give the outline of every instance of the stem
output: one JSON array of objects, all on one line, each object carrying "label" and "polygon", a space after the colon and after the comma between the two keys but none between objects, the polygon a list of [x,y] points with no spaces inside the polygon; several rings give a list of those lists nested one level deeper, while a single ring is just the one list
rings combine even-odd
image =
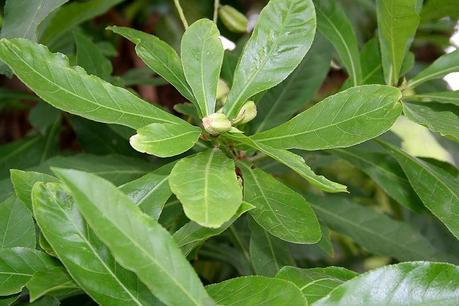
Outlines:
[{"label": "stem", "polygon": [[220,0],[215,0],[214,3],[214,9],[213,20],[216,24],[218,20],[218,11],[220,4]]},{"label": "stem", "polygon": [[188,26],[189,26],[185,16],[182,8],[180,4],[179,0],[174,0],[175,5],[179,15],[182,23],[186,31],[187,28],[188,30]]}]

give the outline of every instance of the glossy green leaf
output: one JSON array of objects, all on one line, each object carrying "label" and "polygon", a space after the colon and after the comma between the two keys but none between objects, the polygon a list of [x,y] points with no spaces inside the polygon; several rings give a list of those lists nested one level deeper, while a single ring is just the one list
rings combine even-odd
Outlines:
[{"label": "glossy green leaf", "polygon": [[449,104],[459,106],[459,91],[447,91],[443,92],[432,92],[415,95],[406,97],[405,99],[409,101],[422,102],[434,102],[444,104]]},{"label": "glossy green leaf", "polygon": [[319,31],[332,43],[338,54],[352,81],[352,85],[356,86],[361,84],[362,76],[362,71],[358,46],[357,38],[351,22],[342,9],[335,0],[316,0],[316,6]]},{"label": "glossy green leaf", "polygon": [[233,84],[224,109],[230,118],[236,117],[240,109],[249,98],[260,92],[275,86],[284,80],[300,63],[312,44],[316,28],[316,20],[314,6],[311,0],[271,0],[261,12],[256,26],[249,40],[245,46],[244,50],[235,70]]},{"label": "glossy green leaf", "polygon": [[181,60],[175,50],[166,43],[155,36],[130,28],[113,26],[108,28],[110,30],[122,36],[136,44],[136,50],[137,54],[145,63],[149,67],[175,87],[185,98],[192,102],[195,101],[192,91],[186,80],[183,70]]},{"label": "glossy green leaf", "polygon": [[28,282],[26,286],[29,292],[30,300],[32,302],[46,295],[58,295],[61,293],[77,292],[79,288],[71,278],[65,270],[59,267],[60,268],[56,268],[50,269],[46,271],[42,271],[36,272]]},{"label": "glossy green leaf", "polygon": [[412,186],[424,204],[451,232],[455,237],[459,239],[459,218],[456,217],[459,215],[459,180],[448,172],[439,167],[412,156],[389,144],[380,142],[398,162],[402,168]]},{"label": "glossy green leaf", "polygon": [[56,178],[47,174],[37,172],[29,171],[23,171],[15,169],[11,169],[11,180],[13,184],[15,192],[18,198],[32,211],[32,201],[31,197],[33,185],[37,182],[59,182]]},{"label": "glossy green leaf", "polygon": [[223,61],[224,51],[222,43],[219,38],[220,34],[216,25],[213,21],[206,19],[201,19],[190,26],[184,33],[181,43],[181,55],[183,68],[186,79],[192,90],[202,117],[204,117],[215,112],[217,86]]},{"label": "glossy green leaf", "polygon": [[299,287],[310,304],[325,296],[336,287],[353,278],[358,275],[355,272],[339,267],[330,266],[325,268],[316,268],[304,269],[293,267],[283,267],[275,277],[292,282]]},{"label": "glossy green leaf", "polygon": [[109,182],[91,174],[73,170],[55,169],[56,173],[65,183],[72,193],[80,211],[96,234],[107,246],[117,261],[123,266],[136,273],[140,279],[160,300],[169,305],[214,305],[213,301],[208,296],[195,272],[173,240],[172,236],[153,219],[144,214],[132,202],[128,197]]},{"label": "glossy green leaf", "polygon": [[244,199],[255,206],[256,208],[250,211],[251,215],[258,224],[271,234],[283,240],[295,243],[301,243],[305,244],[318,242],[321,237],[321,233],[320,226],[314,213],[310,205],[303,197],[260,169],[253,169],[242,163],[238,164],[242,171],[244,180]]},{"label": "glossy green leaf", "polygon": [[82,68],[70,66],[67,58],[61,54],[53,54],[44,46],[22,39],[1,39],[0,44],[0,58],[9,65],[18,77],[41,98],[55,107],[68,112],[93,120],[106,123],[114,123],[134,128],[139,128],[152,123],[179,123],[184,121],[142,100],[127,90],[112,85],[97,77],[88,75]]},{"label": "glossy green leaf", "polygon": [[142,305],[154,305],[154,298],[145,286],[141,285],[134,274],[124,269],[116,263],[108,250],[95,236],[89,228],[78,211],[73,199],[63,188],[60,184],[52,183],[38,183],[34,186],[32,195],[34,214],[35,218],[44,236],[77,284],[98,303],[104,305]]},{"label": "glossy green leaf", "polygon": [[347,192],[346,186],[330,181],[326,177],[315,174],[311,168],[307,165],[302,157],[286,150],[272,148],[272,147],[265,145],[241,134],[230,134],[226,136],[228,138],[256,149],[293,170],[294,171],[313,185],[327,192]]},{"label": "glossy green leaf", "polygon": [[234,215],[242,202],[242,193],[240,185],[237,179],[233,160],[229,159],[223,152],[218,149],[210,149],[205,151],[183,159],[177,162],[170,175],[169,182],[171,189],[183,205],[184,211],[188,218],[202,226],[216,228],[220,227]]},{"label": "glossy green leaf", "polygon": [[187,151],[197,142],[201,134],[201,130],[199,127],[193,126],[187,123],[181,124],[159,123],[153,123],[137,130],[137,134],[130,138],[130,143],[133,148],[140,152],[154,155],[162,158],[178,155]]},{"label": "glossy green leaf", "polygon": [[58,266],[56,261],[52,258],[41,252],[33,249],[20,247],[13,248],[0,249],[0,296],[5,296],[21,292],[23,288],[35,272],[51,269]]},{"label": "glossy green leaf", "polygon": [[378,136],[388,130],[394,123],[401,113],[402,107],[399,101],[401,97],[400,91],[396,88],[380,85],[366,85],[348,89],[325,99],[287,122],[270,130],[256,134],[252,137],[259,142],[276,148],[289,149],[317,150],[352,146]]},{"label": "glossy green leaf", "polygon": [[35,248],[36,243],[35,228],[31,212],[19,199],[13,196],[0,203],[0,248],[22,247]]},{"label": "glossy green leaf", "polygon": [[361,275],[343,284],[335,289],[327,296],[313,304],[313,306],[327,306],[342,305],[365,306],[388,305],[396,306],[401,305],[424,305],[437,306],[456,305],[459,300],[459,293],[457,289],[459,286],[459,267],[443,263],[414,262],[412,263],[404,263],[380,268]]},{"label": "glossy green leaf", "polygon": [[437,59],[430,65],[419,73],[407,83],[410,88],[414,88],[425,82],[436,79],[442,78],[450,73],[459,71],[459,49],[442,56]]},{"label": "glossy green leaf", "polygon": [[100,49],[98,45],[93,42],[90,38],[81,32],[75,31],[73,34],[76,45],[76,61],[77,65],[85,69],[88,74],[96,75],[103,79],[108,80],[112,72],[113,68],[111,62],[103,53]]},{"label": "glossy green leaf", "polygon": [[281,279],[258,276],[248,276],[235,278],[216,284],[205,287],[209,293],[219,305],[253,305],[274,306],[285,305],[306,306],[307,302],[299,289],[292,283]]}]

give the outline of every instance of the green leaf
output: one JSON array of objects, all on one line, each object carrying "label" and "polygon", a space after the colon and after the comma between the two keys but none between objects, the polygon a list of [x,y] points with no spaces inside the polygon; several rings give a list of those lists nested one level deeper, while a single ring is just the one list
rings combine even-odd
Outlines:
[{"label": "green leaf", "polygon": [[31,306],[59,306],[60,304],[60,300],[55,297],[49,296],[45,296],[36,301],[26,304],[20,304],[20,306],[28,305]]},{"label": "green leaf", "polygon": [[152,123],[172,123],[177,124],[184,121],[142,100],[127,90],[112,85],[95,76],[90,76],[82,68],[70,66],[67,58],[61,54],[53,54],[44,46],[22,39],[1,39],[0,44],[0,58],[9,65],[17,76],[42,99],[59,109],[93,120],[106,123],[114,123],[127,126],[136,129]]},{"label": "green leaf", "polygon": [[275,179],[270,175],[259,169],[253,169],[242,163],[238,163],[243,173],[244,183],[244,199],[257,207],[249,212],[254,220],[269,233],[283,240],[295,243],[309,244],[318,242],[321,237],[321,233],[320,226],[314,213],[310,205],[303,197]]},{"label": "green leaf", "polygon": [[319,299],[325,296],[336,287],[358,275],[354,272],[341,267],[330,266],[325,268],[316,268],[304,269],[293,267],[283,267],[275,277],[292,282],[300,288],[309,303],[313,303]]},{"label": "green leaf", "polygon": [[312,44],[316,28],[316,20],[314,6],[311,0],[271,0],[261,12],[256,26],[249,40],[245,46],[241,57],[237,65],[234,76],[234,81],[224,108],[225,113],[231,118],[235,117],[248,99],[260,92],[275,86],[284,80],[300,63]]},{"label": "green leaf", "polygon": [[417,103],[405,102],[403,105],[404,109],[404,113],[409,119],[430,129],[431,131],[436,132],[454,141],[459,142],[459,107],[437,103]]},{"label": "green leaf", "polygon": [[285,305],[306,306],[307,302],[299,289],[292,283],[284,280],[259,276],[248,276],[235,278],[216,284],[205,287],[209,293],[215,300],[218,305],[253,305],[274,306]]},{"label": "green leaf", "polygon": [[319,31],[332,43],[338,54],[352,81],[353,86],[361,85],[362,75],[362,71],[358,46],[357,38],[351,22],[342,9],[335,0],[316,0],[316,6]]},{"label": "green leaf", "polygon": [[116,263],[108,250],[95,236],[89,228],[78,211],[73,199],[63,188],[60,184],[52,183],[37,183],[33,189],[33,206],[35,218],[43,234],[69,273],[79,286],[98,303],[104,305],[120,305],[154,305],[154,298],[145,286],[139,284],[139,280],[130,272],[124,269]]},{"label": "green leaf", "polygon": [[182,251],[187,257],[191,252],[191,251],[197,247],[202,244],[208,239],[212,237],[216,236],[222,233],[232,225],[241,215],[250,210],[254,208],[254,206],[246,202],[242,202],[242,203],[235,215],[228,221],[224,223],[221,227],[217,228],[211,228],[203,227],[196,223],[192,221],[188,222],[173,234],[173,237],[177,244],[182,250]]},{"label": "green leaf", "polygon": [[117,261],[124,267],[136,273],[140,279],[160,300],[169,305],[215,305],[208,296],[195,272],[173,240],[172,236],[153,219],[144,214],[132,202],[128,197],[109,182],[91,174],[73,170],[55,169],[56,173],[65,183],[72,193],[80,211],[96,234],[107,246]]},{"label": "green leaf", "polygon": [[28,282],[26,286],[29,292],[30,302],[33,302],[38,299],[46,295],[58,295],[62,293],[66,293],[75,292],[79,290],[79,288],[74,282],[65,270],[59,267],[60,268],[56,268],[50,269],[46,271],[42,271],[36,272]]},{"label": "green leaf", "polygon": [[430,0],[425,2],[421,13],[421,17],[423,22],[428,21],[434,19],[438,19],[447,16],[449,16],[455,19],[459,18],[459,8],[457,4],[456,0]]},{"label": "green leaf", "polygon": [[157,123],[153,123],[137,130],[137,134],[130,138],[130,145],[136,150],[140,152],[149,154],[164,158],[178,155],[187,151],[197,142],[201,134],[201,130],[199,127],[193,126],[187,123],[181,124]]},{"label": "green leaf", "polygon": [[437,59],[430,65],[419,73],[413,78],[408,82],[407,87],[414,88],[425,82],[430,80],[442,78],[450,73],[459,71],[459,49],[442,56]]},{"label": "green leaf", "polygon": [[15,296],[4,297],[0,297],[0,306],[10,306],[14,304],[21,296],[19,295],[13,295]]},{"label": "green leaf", "polygon": [[166,43],[155,36],[130,28],[113,26],[108,28],[110,30],[124,37],[137,45],[135,49],[137,54],[145,63],[149,67],[175,87],[184,97],[190,101],[195,102],[195,99],[190,87],[187,82],[183,70],[181,60],[174,49]]},{"label": "green leaf", "polygon": [[236,176],[234,162],[218,149],[210,149],[179,161],[175,166],[172,171],[169,178],[169,182],[171,189],[183,205],[184,211],[188,218],[202,226],[215,228],[219,227],[230,219],[236,212],[242,201],[242,192]]},{"label": "green leaf", "polygon": [[343,284],[335,289],[327,296],[312,305],[317,306],[351,305],[355,306],[396,305],[428,305],[435,306],[456,305],[459,298],[459,293],[457,289],[459,285],[459,267],[443,263],[414,262],[412,263],[403,263],[377,269],[361,275]]},{"label": "green leaf", "polygon": [[377,0],[378,31],[380,43],[383,67],[386,83],[390,85],[397,85],[400,77],[400,74],[404,60],[416,32],[420,19],[420,10],[421,6],[418,0]]},{"label": "green leaf", "polygon": [[88,74],[96,75],[105,80],[109,79],[113,69],[111,62],[103,53],[99,46],[93,42],[90,38],[83,33],[76,30],[73,34],[76,45],[76,63],[87,71]]},{"label": "green leaf", "polygon": [[400,103],[401,93],[397,88],[380,85],[365,85],[348,89],[325,99],[287,122],[270,130],[253,135],[253,139],[259,142],[276,148],[289,149],[317,150],[352,146],[381,135],[390,128],[401,113],[402,107]]},{"label": "green leaf", "polygon": [[32,201],[31,197],[32,193],[32,188],[36,182],[59,182],[56,178],[47,174],[37,172],[29,171],[23,171],[15,169],[11,169],[11,180],[13,184],[15,192],[17,196],[27,207],[32,212]]},{"label": "green leaf", "polygon": [[360,61],[362,65],[362,84],[385,84],[383,68],[382,68],[380,48],[378,38],[374,37],[367,42],[362,48],[361,53]]},{"label": "green leaf", "polygon": [[412,96],[405,97],[405,99],[409,101],[422,102],[434,102],[444,104],[449,104],[459,106],[459,91],[446,91],[444,92],[432,92],[420,94]]},{"label": "green leaf", "polygon": [[225,137],[256,149],[290,168],[313,185],[327,192],[347,192],[346,186],[330,181],[326,177],[315,174],[311,168],[307,165],[302,157],[290,152],[286,150],[276,149],[258,142],[241,134],[227,134]]},{"label": "green leaf", "polygon": [[335,231],[348,236],[370,252],[376,255],[387,256],[391,256],[401,261],[414,260],[438,260],[442,259],[430,242],[407,224],[390,218],[383,214],[378,213],[370,208],[355,204],[345,198],[336,196],[319,197],[319,196],[308,195],[307,199],[311,201],[312,205],[320,220]]},{"label": "green leaf", "polygon": [[215,23],[207,19],[201,19],[191,25],[184,33],[181,43],[181,49],[182,65],[186,79],[192,90],[202,117],[204,117],[215,112],[217,86],[223,61],[224,51],[222,43],[219,38],[220,34],[218,29]]},{"label": "green leaf", "polygon": [[398,162],[402,168],[412,186],[424,204],[451,232],[455,237],[459,239],[459,220],[457,217],[459,214],[459,180],[448,172],[437,166],[414,157],[391,145],[386,143],[380,142],[386,149]]},{"label": "green leaf", "polygon": [[18,198],[13,196],[0,203],[0,248],[22,247],[35,248],[36,243],[35,228],[31,212]]},{"label": "green leaf", "polygon": [[20,247],[13,248],[8,248],[0,249],[0,296],[5,296],[21,292],[23,288],[35,272],[51,269],[57,266],[56,261],[52,258],[41,252],[33,249]]},{"label": "green leaf", "polygon": [[250,258],[256,274],[266,276],[273,277],[283,266],[294,265],[294,261],[289,251],[289,247],[287,243],[271,235],[253,221],[249,223],[251,232],[249,250],[250,254]]}]

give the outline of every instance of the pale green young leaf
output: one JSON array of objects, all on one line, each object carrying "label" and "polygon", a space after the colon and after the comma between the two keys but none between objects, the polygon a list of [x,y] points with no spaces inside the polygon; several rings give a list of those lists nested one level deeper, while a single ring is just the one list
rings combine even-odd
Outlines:
[{"label": "pale green young leaf", "polygon": [[10,170],[11,176],[11,180],[13,184],[16,195],[32,212],[32,201],[31,196],[33,187],[36,182],[58,182],[58,179],[54,177],[47,174],[31,171],[23,171],[15,169]]},{"label": "pale green young leaf", "polygon": [[32,217],[31,211],[15,196],[12,196],[0,203],[0,248],[22,247],[35,248],[36,242],[35,226]]},{"label": "pale green young leaf", "polygon": [[346,69],[352,81],[352,85],[355,86],[360,85],[362,81],[362,71],[356,34],[350,21],[336,0],[316,0],[316,7],[318,22],[318,30],[332,43],[338,54],[342,63]]},{"label": "pale green young leaf", "polygon": [[122,192],[109,182],[91,174],[73,170],[55,169],[55,173],[63,180],[72,193],[80,211],[94,232],[109,249],[117,261],[124,267],[136,273],[140,280],[163,302],[169,305],[215,305],[204,289],[202,284],[192,267],[183,255],[173,240],[172,236],[156,221],[145,214]]},{"label": "pale green young leaf", "polygon": [[353,146],[381,135],[392,126],[401,113],[402,107],[400,102],[401,94],[400,90],[396,88],[382,85],[363,85],[365,86],[354,87],[338,93],[325,99],[287,122],[277,127],[254,135],[253,139],[260,143],[277,148],[288,149],[318,150]]},{"label": "pale green young leaf", "polygon": [[181,43],[181,55],[183,68],[186,79],[192,90],[202,117],[209,115],[215,112],[215,108],[217,91],[217,86],[223,61],[224,51],[223,45],[219,38],[220,34],[216,25],[213,21],[206,19],[201,19],[192,24],[184,33]]},{"label": "pale green young leaf", "polygon": [[316,28],[316,19],[314,6],[311,0],[271,0],[261,12],[256,26],[249,40],[245,46],[241,57],[237,65],[234,75],[234,81],[224,108],[225,113],[233,119],[247,100],[256,94],[275,86],[284,80],[300,63],[312,44]]},{"label": "pale green young leaf", "polygon": [[356,277],[335,288],[329,295],[312,304],[312,306],[333,306],[342,305],[365,306],[388,305],[426,305],[437,306],[456,305],[459,300],[459,267],[443,263],[413,262],[411,263],[404,263],[380,268],[366,273]]},{"label": "pale green young leaf", "polygon": [[34,273],[32,277],[28,282],[26,286],[29,292],[30,302],[33,302],[38,299],[46,295],[56,295],[74,292],[78,292],[79,288],[75,283],[70,276],[64,269],[60,267],[55,268],[45,271],[41,271]]},{"label": "pale green young leaf", "polygon": [[100,49],[98,45],[93,42],[90,38],[83,33],[79,31],[75,31],[73,34],[76,46],[76,61],[77,65],[85,69],[88,74],[95,75],[105,80],[109,80],[111,74],[113,69],[111,62],[103,53]]},{"label": "pale green young leaf", "polygon": [[434,102],[444,104],[449,104],[454,105],[459,107],[459,90],[457,91],[434,92],[425,93],[412,96],[405,97],[405,100],[419,102]]},{"label": "pale green young leaf", "polygon": [[217,228],[221,226],[226,222],[235,214],[242,201],[242,191],[236,176],[234,162],[218,149],[210,149],[205,151],[183,159],[177,162],[170,175],[169,182],[171,189],[183,205],[184,211],[189,219],[205,227]]},{"label": "pale green young leaf", "polygon": [[256,222],[268,232],[273,235],[283,240],[295,243],[309,244],[318,242],[321,237],[321,232],[319,223],[309,203],[300,195],[272,177],[271,175],[259,169],[254,169],[243,163],[238,164],[243,173],[244,183],[244,199],[257,207],[249,212]]}]

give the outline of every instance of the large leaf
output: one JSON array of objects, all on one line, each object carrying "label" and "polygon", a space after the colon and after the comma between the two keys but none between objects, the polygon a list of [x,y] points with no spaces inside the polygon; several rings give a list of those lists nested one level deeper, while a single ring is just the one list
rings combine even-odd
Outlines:
[{"label": "large leaf", "polygon": [[26,286],[29,292],[30,300],[32,302],[46,295],[55,295],[71,293],[79,291],[79,288],[71,278],[70,276],[62,267],[50,269],[46,271],[42,271],[36,272],[28,282]]},{"label": "large leaf", "polygon": [[459,218],[456,217],[459,215],[459,180],[448,172],[441,168],[432,164],[412,156],[387,143],[382,143],[385,148],[391,153],[401,166],[412,186],[421,199],[425,206],[438,218],[442,221],[455,237],[459,239]]},{"label": "large leaf", "polygon": [[283,267],[275,277],[292,282],[299,287],[310,304],[325,296],[336,287],[353,278],[358,275],[355,272],[339,267],[330,266],[325,268],[316,268],[304,269],[293,267]]},{"label": "large leaf", "polygon": [[153,219],[144,214],[128,197],[109,182],[91,174],[73,170],[55,169],[56,173],[65,183],[72,193],[80,211],[96,234],[107,246],[117,261],[123,266],[136,273],[140,279],[160,300],[169,305],[214,305],[213,301],[208,296],[195,272],[173,240],[172,236]]},{"label": "large leaf", "polygon": [[343,8],[340,7],[335,0],[316,0],[316,6],[319,31],[332,43],[338,54],[352,81],[352,85],[356,86],[361,84],[362,76],[362,71],[357,39],[355,32],[350,21],[344,12]]},{"label": "large leaf", "polygon": [[170,175],[169,182],[171,189],[183,205],[184,211],[188,218],[201,225],[207,227],[217,228],[230,219],[236,212],[242,201],[242,193],[241,188],[237,179],[233,160],[229,159],[223,152],[218,149],[211,149],[183,159],[177,162]]},{"label": "large leaf", "polygon": [[244,277],[234,278],[220,283],[207,286],[206,289],[219,305],[253,305],[274,306],[285,305],[306,306],[307,302],[299,289],[292,283],[281,279],[258,276],[248,276]]},{"label": "large leaf", "polygon": [[33,187],[36,182],[58,182],[58,179],[54,177],[47,174],[37,172],[29,171],[24,171],[13,169],[11,171],[11,180],[13,184],[15,192],[18,198],[32,211],[32,201],[31,196]]},{"label": "large leaf", "polygon": [[0,296],[5,296],[21,292],[22,289],[30,279],[34,273],[51,269],[57,266],[57,262],[52,258],[41,252],[33,249],[27,248],[18,247],[14,248],[10,248],[0,249]]},{"label": "large leaf", "polygon": [[282,82],[299,64],[309,49],[313,41],[316,27],[316,20],[314,6],[311,0],[271,0],[261,12],[256,26],[244,49],[235,71],[233,85],[224,108],[229,117],[235,117],[243,105],[249,98]]},{"label": "large leaf", "polygon": [[108,28],[112,31],[128,39],[132,42],[136,44],[136,50],[137,54],[145,63],[145,64],[175,87],[186,99],[193,102],[195,101],[194,96],[189,85],[187,83],[183,70],[181,60],[175,50],[166,43],[155,36],[130,28],[113,26]]},{"label": "large leaf", "polygon": [[409,101],[422,102],[434,102],[444,104],[449,104],[459,106],[459,91],[447,91],[443,92],[432,92],[411,96],[406,97],[405,99]]},{"label": "large leaf", "polygon": [[257,141],[273,147],[287,149],[295,148],[306,150],[314,150],[347,147],[366,141],[380,135],[389,129],[400,115],[402,107],[399,101],[401,94],[397,88],[380,85],[367,85],[351,88],[329,97],[285,123],[270,130],[256,134],[252,137]]},{"label": "large leaf", "polygon": [[67,58],[61,54],[53,54],[44,46],[22,39],[1,39],[0,44],[0,58],[9,65],[18,77],[41,98],[55,107],[68,112],[93,120],[106,123],[114,123],[138,129],[151,123],[179,123],[184,121],[142,100],[127,90],[112,85],[97,77],[88,75],[82,68],[70,66]]},{"label": "large leaf", "polygon": [[106,247],[97,239],[84,221],[77,209],[71,196],[65,192],[62,186],[56,183],[37,183],[33,189],[33,206],[35,218],[44,236],[72,277],[84,291],[90,295],[97,303],[104,305],[118,305],[122,303],[126,305],[152,305],[154,298],[149,292],[147,288],[140,283],[133,273],[129,272],[121,267],[114,261]]},{"label": "large leaf", "polygon": [[34,248],[36,244],[35,227],[31,212],[17,197],[13,196],[0,203],[0,248],[23,247]]},{"label": "large leaf", "polygon": [[207,19],[201,19],[190,26],[184,33],[181,43],[181,53],[183,70],[188,83],[192,89],[195,98],[202,117],[204,117],[215,112],[215,107],[217,91],[217,86],[223,61],[224,51],[222,43],[219,38],[220,33],[215,23]]},{"label": "large leaf", "polygon": [[420,20],[420,10],[421,6],[418,0],[377,0],[378,29],[381,51],[383,68],[385,76],[386,83],[390,85],[397,85],[398,83],[404,60],[415,34]]},{"label": "large leaf", "polygon": [[255,206],[256,208],[250,211],[251,215],[258,224],[271,234],[283,240],[295,243],[315,243],[319,241],[321,237],[321,233],[320,226],[314,213],[310,205],[303,197],[286,186],[268,174],[259,169],[253,169],[245,164],[239,162],[238,166],[242,169],[244,181],[244,199]]},{"label": "large leaf", "polygon": [[335,289],[328,295],[322,299],[314,303],[313,306],[327,306],[342,305],[365,306],[388,305],[394,306],[409,305],[424,305],[437,306],[456,305],[459,300],[459,267],[442,263],[415,262],[411,263],[403,263],[377,269],[361,275],[343,284]]}]

